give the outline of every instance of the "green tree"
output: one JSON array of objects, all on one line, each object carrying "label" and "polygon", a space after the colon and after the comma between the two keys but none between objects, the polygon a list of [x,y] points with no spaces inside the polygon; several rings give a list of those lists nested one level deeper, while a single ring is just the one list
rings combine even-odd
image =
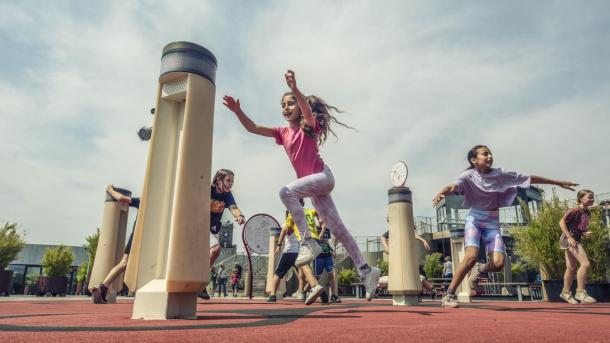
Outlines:
[{"label": "green tree", "polygon": [[0,228],[0,270],[6,269],[10,263],[16,259],[21,251],[25,245],[25,241],[21,235],[17,231],[17,223],[10,223],[6,222],[2,228]]},{"label": "green tree", "polygon": [[380,259],[377,263],[377,267],[380,268],[381,272],[381,276],[387,276],[389,272],[389,263]]},{"label": "green tree", "polygon": [[88,266],[87,270],[92,270],[93,265],[95,258],[96,253],[99,240],[100,233],[100,229],[98,227],[95,234],[86,237],[85,239],[86,243],[85,243],[84,247],[88,254]]},{"label": "green tree", "polygon": [[442,255],[441,253],[436,252],[430,254],[426,256],[423,268],[426,278],[440,278],[442,275],[443,265],[441,261]]},{"label": "green tree", "polygon": [[42,261],[43,272],[50,277],[54,277],[63,276],[70,272],[70,268],[75,258],[75,257],[71,248],[64,245],[60,245],[54,248],[46,248]]}]

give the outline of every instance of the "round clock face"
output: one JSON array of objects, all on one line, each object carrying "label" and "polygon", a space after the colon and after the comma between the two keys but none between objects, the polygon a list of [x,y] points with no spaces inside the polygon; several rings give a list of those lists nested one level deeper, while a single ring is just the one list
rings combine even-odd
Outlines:
[{"label": "round clock face", "polygon": [[405,183],[408,175],[408,169],[406,163],[402,161],[398,161],[393,167],[390,175],[392,184],[395,187],[399,187],[404,186]]}]

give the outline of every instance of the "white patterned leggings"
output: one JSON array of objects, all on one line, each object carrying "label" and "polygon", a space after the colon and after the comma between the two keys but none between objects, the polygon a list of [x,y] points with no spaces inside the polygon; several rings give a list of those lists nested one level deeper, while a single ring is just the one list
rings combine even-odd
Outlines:
[{"label": "white patterned leggings", "polygon": [[[343,244],[349,255],[356,265],[360,274],[364,272],[368,271],[368,266],[360,251],[356,242],[345,226],[341,219],[330,194],[334,187],[335,182],[331,170],[325,165],[323,171],[300,178],[281,188],[279,195],[282,201],[289,212],[298,228],[308,228],[303,209],[298,199],[310,198],[314,207],[322,220],[332,232],[339,242]],[[306,229],[300,231],[304,238],[310,237],[310,231]]]}]

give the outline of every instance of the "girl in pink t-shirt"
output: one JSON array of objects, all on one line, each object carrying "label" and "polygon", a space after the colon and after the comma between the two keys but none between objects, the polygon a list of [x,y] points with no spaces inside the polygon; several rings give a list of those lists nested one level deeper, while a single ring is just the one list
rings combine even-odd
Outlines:
[{"label": "girl in pink t-shirt", "polygon": [[[290,213],[298,228],[308,228],[302,206],[298,199],[310,198],[322,221],[332,228],[335,236],[345,247],[349,255],[357,266],[365,284],[367,301],[372,299],[380,274],[379,268],[368,266],[355,241],[342,221],[330,194],[334,186],[334,178],[329,167],[325,165],[318,153],[318,146],[324,143],[329,132],[334,135],[330,125],[332,121],[346,127],[330,114],[331,110],[339,112],[337,108],[329,105],[323,100],[315,96],[304,96],[298,88],[294,72],[288,69],[285,78],[290,91],[284,94],[281,101],[282,113],[289,125],[285,127],[273,128],[257,125],[242,111],[239,100],[227,95],[223,98],[225,106],[233,112],[248,132],[274,138],[277,144],[283,146],[298,178],[280,190],[280,198]],[[319,244],[311,238],[308,230],[302,230],[303,236],[295,265],[300,266],[310,263],[321,251]]]}]

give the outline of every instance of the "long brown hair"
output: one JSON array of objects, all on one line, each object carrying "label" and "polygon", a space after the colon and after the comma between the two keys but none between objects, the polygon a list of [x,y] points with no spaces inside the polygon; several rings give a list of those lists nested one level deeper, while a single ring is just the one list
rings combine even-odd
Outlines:
[{"label": "long brown hair", "polygon": [[588,194],[594,195],[593,191],[587,189],[583,189],[579,191],[578,190],[577,197],[577,203],[580,204],[582,200],[583,197]]},{"label": "long brown hair", "polygon": [[212,184],[215,188],[217,185],[219,180],[223,181],[227,175],[228,177],[229,175],[234,176],[234,172],[228,169],[219,169],[214,176],[212,180]]},{"label": "long brown hair", "polygon": [[[300,127],[308,136],[316,140],[318,146],[320,146],[327,140],[329,131],[335,138],[339,139],[331,126],[332,121],[337,124],[350,129],[355,129],[337,120],[335,116],[331,114],[331,110],[338,113],[344,113],[340,109],[327,103],[326,101],[319,97],[314,95],[310,95],[305,98],[311,109],[312,114],[317,121],[320,127],[320,132],[316,134],[313,128],[308,125],[307,124],[302,114],[300,118]],[[289,95],[295,98],[294,92],[287,92],[283,94],[282,98]]]}]

